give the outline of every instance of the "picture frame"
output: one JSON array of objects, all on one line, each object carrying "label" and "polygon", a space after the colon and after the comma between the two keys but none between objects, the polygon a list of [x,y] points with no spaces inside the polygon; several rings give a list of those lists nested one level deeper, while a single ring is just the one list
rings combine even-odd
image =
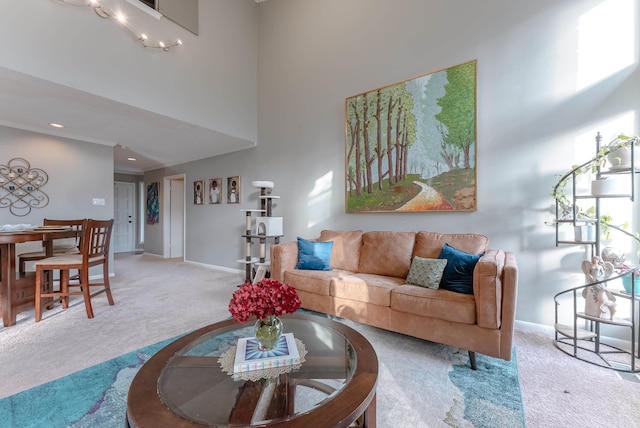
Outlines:
[{"label": "picture frame", "polygon": [[194,204],[197,205],[203,205],[204,203],[204,193],[205,189],[204,180],[197,180],[195,181],[194,182],[194,191],[193,196]]},{"label": "picture frame", "polygon": [[231,176],[227,178],[227,185],[226,189],[227,199],[227,203],[232,204],[241,203],[241,176]]},{"label": "picture frame", "polygon": [[213,179],[209,179],[208,198],[209,204],[222,204],[222,190],[223,192],[222,183],[222,178],[215,178]]},{"label": "picture frame", "polygon": [[477,59],[410,79],[345,98],[345,209],[346,213],[475,211],[477,206]]},{"label": "picture frame", "polygon": [[146,224],[154,224],[159,223],[159,182],[153,182],[147,185],[146,210]]}]

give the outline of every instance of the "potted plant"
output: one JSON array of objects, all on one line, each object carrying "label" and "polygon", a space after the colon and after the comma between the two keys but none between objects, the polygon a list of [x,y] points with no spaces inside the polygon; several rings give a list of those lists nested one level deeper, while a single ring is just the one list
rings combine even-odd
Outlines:
[{"label": "potted plant", "polygon": [[300,308],[301,302],[294,287],[270,278],[266,278],[256,283],[247,282],[234,292],[229,304],[229,312],[236,321],[243,323],[253,317],[257,319],[254,326],[256,338],[260,345],[260,350],[270,350],[275,347],[284,327],[279,317],[284,313],[293,313]]},{"label": "potted plant", "polygon": [[[610,142],[601,148],[594,157],[580,165],[576,165],[572,166],[571,170],[561,177],[553,188],[552,196],[562,205],[572,205],[566,194],[567,184],[572,178],[581,174],[590,172],[594,174],[598,173],[600,168],[606,165],[608,160],[614,166],[613,170],[623,165],[626,161],[626,157],[622,158],[621,154],[628,152],[630,157],[631,146],[640,145],[640,141],[638,136],[629,136],[620,134]],[[630,166],[630,159],[628,165]]]},{"label": "potted plant", "polygon": [[[557,219],[572,220],[580,224],[575,224],[575,237],[577,242],[592,241],[584,238],[589,236],[589,228],[594,226],[596,222],[600,223],[601,237],[608,239],[611,229],[617,230],[640,242],[640,235],[630,233],[625,230],[627,224],[615,225],[610,216],[601,215],[600,218],[596,218],[595,207],[586,209],[574,204],[567,194],[567,186],[569,182],[574,182],[578,175],[586,173],[598,174],[598,178],[591,183],[592,194],[598,196],[609,194],[620,194],[620,188],[614,180],[599,175],[600,169],[606,165],[610,154],[615,160],[621,150],[627,150],[634,145],[640,145],[640,141],[637,135],[631,136],[620,134],[607,144],[603,146],[593,158],[579,165],[574,165],[569,172],[561,176],[557,183],[553,186],[552,195],[556,201],[557,207]],[[622,158],[614,164],[622,166]]]},{"label": "potted plant", "polygon": [[629,194],[630,190],[627,180],[621,180],[620,178],[603,176],[596,179],[591,182],[591,194],[594,196],[621,195]]},{"label": "potted plant", "polygon": [[640,143],[637,136],[631,137],[624,135],[620,135],[608,144],[609,150],[606,156],[609,170],[622,170],[631,168],[632,164],[632,151],[633,153],[634,161],[636,169],[640,163],[640,156],[635,156],[636,154],[633,149],[640,145]]},{"label": "potted plant", "polygon": [[[626,264],[622,264],[619,269],[620,274],[626,274],[622,278],[623,286],[627,294],[631,294],[633,289],[635,295],[640,295],[640,273],[638,265],[634,268]],[[634,284],[634,287],[632,287],[632,280]]]}]

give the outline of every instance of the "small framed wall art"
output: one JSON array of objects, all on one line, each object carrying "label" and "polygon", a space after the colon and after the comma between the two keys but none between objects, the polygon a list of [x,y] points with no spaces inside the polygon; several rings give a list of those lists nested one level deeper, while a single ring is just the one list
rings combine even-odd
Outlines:
[{"label": "small framed wall art", "polygon": [[221,204],[222,200],[221,196],[222,194],[222,178],[209,179],[209,204]]},{"label": "small framed wall art", "polygon": [[241,199],[241,176],[232,176],[227,178],[227,203],[233,204],[234,203],[240,203]]},{"label": "small framed wall art", "polygon": [[147,197],[146,201],[147,209],[146,224],[155,224],[159,222],[159,182],[153,182],[147,185]]},{"label": "small framed wall art", "polygon": [[196,205],[200,205],[204,204],[204,181],[202,180],[197,180],[199,181],[194,181],[194,204]]}]

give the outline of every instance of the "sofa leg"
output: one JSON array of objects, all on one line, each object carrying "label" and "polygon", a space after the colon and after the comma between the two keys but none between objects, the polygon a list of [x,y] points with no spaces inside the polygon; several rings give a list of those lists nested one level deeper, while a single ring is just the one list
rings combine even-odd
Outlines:
[{"label": "sofa leg", "polygon": [[471,351],[468,351],[469,358],[472,371],[473,370],[477,370],[476,357],[476,356],[475,352]]}]

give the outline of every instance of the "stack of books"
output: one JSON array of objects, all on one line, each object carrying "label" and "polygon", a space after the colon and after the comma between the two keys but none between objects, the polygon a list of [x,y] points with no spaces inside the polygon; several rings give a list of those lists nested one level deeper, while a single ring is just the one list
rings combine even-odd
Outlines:
[{"label": "stack of books", "polygon": [[283,333],[274,349],[267,351],[260,350],[259,343],[255,337],[243,338],[239,339],[236,351],[234,363],[234,373],[284,367],[301,363],[301,358],[292,333]]}]

